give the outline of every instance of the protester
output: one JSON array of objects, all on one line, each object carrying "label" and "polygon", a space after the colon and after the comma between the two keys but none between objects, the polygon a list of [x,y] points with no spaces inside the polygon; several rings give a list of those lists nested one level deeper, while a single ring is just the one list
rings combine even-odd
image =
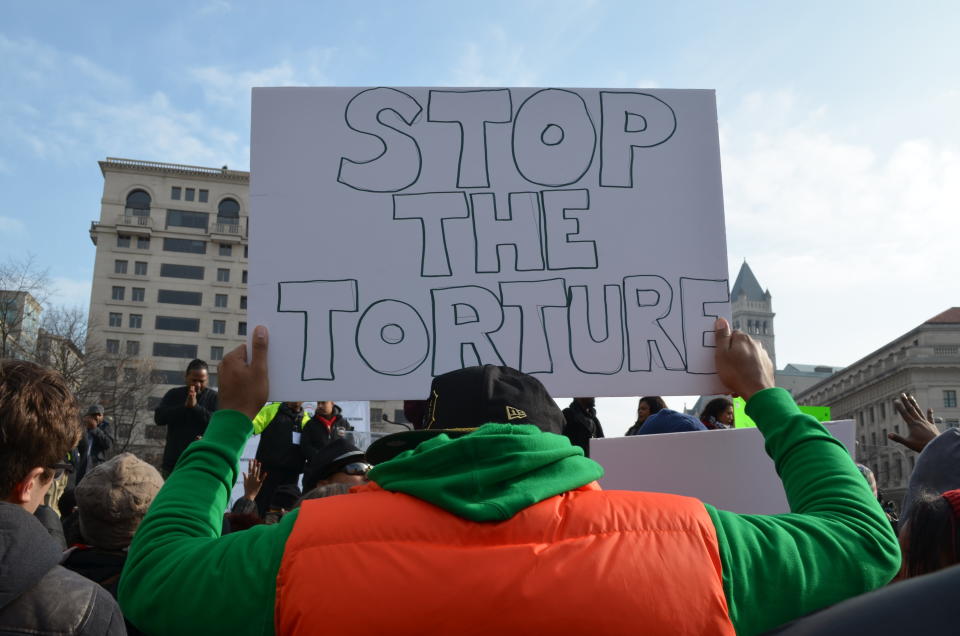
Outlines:
[{"label": "protester", "polygon": [[648,417],[636,434],[640,435],[702,431],[707,430],[706,426],[691,415],[677,412],[670,409],[662,409],[655,414]]},{"label": "protester", "polygon": [[604,437],[603,429],[596,415],[595,402],[595,397],[579,397],[573,399],[570,405],[563,412],[565,424],[561,433],[570,439],[571,443],[580,447],[583,451],[585,456],[589,457],[589,449],[590,439]]},{"label": "protester", "polygon": [[0,633],[99,635],[125,635],[123,619],[115,600],[101,587],[59,565],[62,551],[34,515],[52,482],[67,465],[62,461],[69,450],[77,445],[82,436],[75,400],[62,375],[25,361],[3,360],[0,366],[0,520]]},{"label": "protester", "polygon": [[626,433],[627,436],[637,435],[643,424],[649,416],[654,414],[668,407],[662,397],[658,396],[646,396],[640,398],[637,410],[637,418],[634,425],[629,428]]},{"label": "protester", "polygon": [[366,482],[366,475],[372,467],[366,460],[364,452],[352,444],[344,440],[336,440],[319,451],[312,461],[304,474],[303,483],[303,491],[309,491],[319,486],[334,483],[341,483],[351,486],[358,485]]},{"label": "protester", "polygon": [[161,466],[164,476],[168,476],[173,470],[180,456],[187,446],[204,434],[212,413],[218,409],[218,394],[216,390],[207,387],[209,378],[207,362],[195,358],[188,364],[185,375],[186,386],[171,389],[164,396],[155,411],[155,424],[167,427],[166,440]]},{"label": "protester", "polygon": [[925,418],[919,405],[911,395],[901,394],[901,398],[893,403],[907,427],[907,438],[894,433],[889,434],[890,439],[920,453],[910,476],[907,489],[901,507],[900,518],[906,523],[911,515],[911,509],[915,501],[925,493],[941,494],[954,489],[960,489],[960,430],[950,427],[941,434],[934,421],[933,409],[928,409]]},{"label": "protester", "polygon": [[317,401],[317,406],[314,415],[304,426],[302,441],[303,450],[309,463],[320,449],[338,439],[353,441],[352,432],[354,428],[342,415],[341,408],[332,401]]},{"label": "protester", "polygon": [[75,482],[79,483],[88,472],[106,460],[106,454],[113,446],[110,422],[104,419],[104,407],[98,404],[89,406],[83,418],[85,433],[73,454],[75,461]]},{"label": "protester", "polygon": [[908,578],[931,573],[956,564],[960,562],[960,524],[957,520],[960,515],[960,488],[941,493],[927,491],[921,493],[913,499],[908,516],[903,517],[904,523],[900,533],[900,541],[903,558],[903,562],[899,578]]},{"label": "protester", "polygon": [[716,364],[721,382],[747,400],[747,411],[763,435],[790,502],[792,515],[736,515],[686,497],[657,493],[602,491],[596,482],[603,469],[560,435],[565,418],[537,379],[505,367],[474,367],[436,377],[431,388],[431,429],[401,432],[376,441],[366,453],[372,462],[396,455],[370,471],[370,484],[354,488],[350,495],[307,501],[279,522],[220,537],[218,524],[238,469],[238,460],[267,392],[267,329],[256,327],[249,363],[245,344],[225,357],[219,369],[224,410],[215,414],[205,437],[188,448],[135,536],[120,587],[120,601],[135,623],[155,634],[214,633],[306,633],[314,630],[425,633],[757,633],[887,583],[899,567],[899,548],[887,521],[845,448],[812,417],[801,413],[785,390],[773,388],[773,367],[761,345],[719,319],[716,326]]},{"label": "protester", "polygon": [[729,398],[723,397],[717,397],[707,403],[700,415],[700,420],[707,429],[713,430],[731,428],[734,426],[734,408],[733,403]]},{"label": "protester", "polygon": [[258,513],[261,517],[265,515],[272,497],[277,488],[284,485],[297,484],[304,470],[306,457],[301,445],[303,430],[310,418],[302,408],[303,402],[275,402],[265,405],[253,420],[254,434],[260,435],[256,456],[266,477],[256,498]]},{"label": "protester", "polygon": [[[163,480],[157,469],[129,453],[122,453],[96,467],[81,481],[76,490],[80,528],[85,544],[72,547],[63,563],[65,567],[101,585],[115,597],[118,583],[126,557],[126,551],[144,515],[163,484]],[[141,633],[128,622],[127,631],[131,634]]]}]

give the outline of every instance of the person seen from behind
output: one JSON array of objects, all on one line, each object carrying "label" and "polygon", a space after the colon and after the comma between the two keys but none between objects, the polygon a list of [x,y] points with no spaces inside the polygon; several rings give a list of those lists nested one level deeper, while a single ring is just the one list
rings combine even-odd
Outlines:
[{"label": "person seen from behind", "polygon": [[[76,488],[80,531],[85,543],[69,549],[63,566],[101,585],[115,597],[118,583],[126,557],[126,551],[142,519],[164,482],[157,469],[130,453],[122,453],[101,464],[88,473]],[[127,631],[131,634],[141,633],[128,622]]]},{"label": "person seen from behind", "polygon": [[901,507],[899,536],[903,555],[903,566],[898,577],[902,579],[931,573],[960,562],[960,430],[951,427],[940,433],[932,409],[923,410],[912,395],[902,394],[893,404],[907,428],[906,438],[894,432],[887,435],[891,440],[919,453]]},{"label": "person seen from behind", "polygon": [[[844,447],[811,416],[801,413],[786,390],[774,388],[772,362],[758,343],[719,319],[716,324],[716,372],[730,391],[744,397],[784,484],[791,515],[743,515],[720,510],[693,498],[660,493],[603,491],[596,482],[603,469],[562,436],[564,417],[539,380],[504,366],[469,367],[436,377],[431,385],[428,428],[382,437],[367,450],[370,482],[345,495],[306,501],[276,524],[221,537],[216,523],[223,512],[254,417],[268,395],[266,328],[256,327],[249,357],[245,344],[225,357],[219,369],[224,410],[216,412],[203,439],[190,446],[154,503],[133,540],[118,595],[134,623],[155,634],[212,633],[250,634],[307,633],[320,625],[332,633],[355,631],[414,633],[628,633],[755,634],[887,583],[899,567],[899,548],[889,523]],[[331,587],[318,571],[336,572],[338,586]],[[471,602],[452,606],[448,599],[469,597]],[[378,598],[378,611],[368,611],[370,597]],[[440,582],[443,593],[425,595]]]}]

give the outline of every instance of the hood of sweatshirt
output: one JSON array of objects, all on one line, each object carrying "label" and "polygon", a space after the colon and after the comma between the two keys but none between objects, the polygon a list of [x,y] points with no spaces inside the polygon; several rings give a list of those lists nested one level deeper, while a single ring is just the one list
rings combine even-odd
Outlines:
[{"label": "hood of sweatshirt", "polygon": [[416,449],[404,452],[372,469],[368,477],[385,490],[404,493],[426,501],[470,521],[504,521],[526,508],[550,497],[587,485],[603,476],[603,469],[598,463],[583,456],[583,451],[564,436],[543,432],[533,425],[515,425],[490,423],[465,436],[453,438],[443,433],[420,444]]},{"label": "hood of sweatshirt", "polygon": [[940,494],[947,491],[960,488],[960,429],[949,428],[928,443],[916,461],[901,508],[900,520],[906,520],[909,516],[914,500],[925,490]]},{"label": "hood of sweatshirt", "polygon": [[47,572],[58,565],[62,554],[61,550],[38,519],[20,507],[10,503],[0,502],[0,608],[4,608],[26,591],[36,585]]}]

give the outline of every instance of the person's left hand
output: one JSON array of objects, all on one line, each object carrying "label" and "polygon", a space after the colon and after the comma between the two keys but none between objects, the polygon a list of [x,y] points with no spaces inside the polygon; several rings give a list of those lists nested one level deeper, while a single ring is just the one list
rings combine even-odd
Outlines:
[{"label": "person's left hand", "polygon": [[249,472],[244,472],[243,476],[244,498],[254,501],[259,493],[267,476],[267,472],[263,471],[261,462],[254,459],[249,462],[248,468]]},{"label": "person's left hand", "polygon": [[226,355],[219,366],[219,408],[236,410],[245,414],[252,420],[267,401],[269,390],[267,367],[268,332],[265,326],[256,326],[253,333],[252,354],[248,359],[246,344],[241,345]]}]

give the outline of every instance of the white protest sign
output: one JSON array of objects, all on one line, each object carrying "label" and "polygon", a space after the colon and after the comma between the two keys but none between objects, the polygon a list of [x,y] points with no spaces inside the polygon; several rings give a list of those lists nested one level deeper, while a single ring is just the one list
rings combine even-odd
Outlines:
[{"label": "white protest sign", "polygon": [[[720,509],[749,514],[777,514],[790,512],[784,491],[773,462],[765,452],[763,438],[758,428],[733,429],[636,436],[590,440],[590,456],[603,466],[605,475],[599,482],[604,489],[661,492],[695,497]],[[824,423],[828,431],[843,444],[852,455],[855,441],[855,425],[853,419]]]},{"label": "white protest sign", "polygon": [[713,369],[712,326],[715,315],[730,316],[715,94],[707,90],[336,88],[256,88],[252,116],[249,321],[270,327],[271,400],[290,400],[319,392],[336,400],[424,398],[433,376],[480,363],[508,365],[539,377],[554,395],[708,394],[721,390]]}]

